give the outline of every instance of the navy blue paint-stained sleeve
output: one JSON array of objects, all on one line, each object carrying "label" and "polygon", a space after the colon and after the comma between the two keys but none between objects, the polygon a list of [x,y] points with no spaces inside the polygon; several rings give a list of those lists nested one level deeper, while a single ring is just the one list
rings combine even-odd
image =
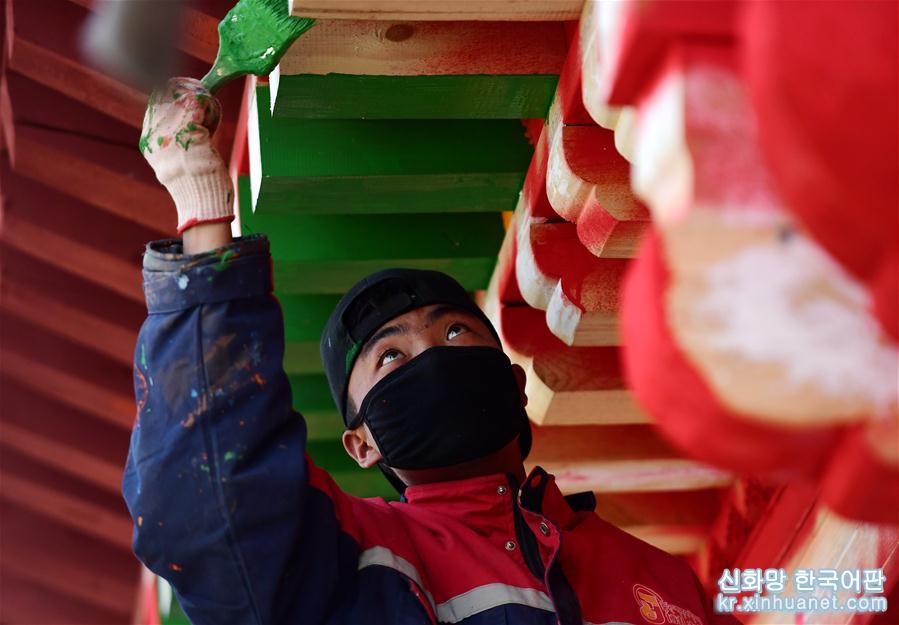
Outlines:
[{"label": "navy blue paint-stained sleeve", "polygon": [[180,240],[150,243],[144,257],[144,287],[149,313],[137,340],[134,371],[137,412],[122,489],[134,522],[134,551],[147,567],[171,583],[193,624],[242,625],[290,622],[314,623],[324,621],[342,582],[355,573],[358,551],[336,523],[332,501],[310,486],[304,453],[306,430],[302,417],[292,409],[290,385],[282,367],[284,344],[282,311],[272,292],[271,260],[264,236],[242,237],[215,252],[182,257]]}]

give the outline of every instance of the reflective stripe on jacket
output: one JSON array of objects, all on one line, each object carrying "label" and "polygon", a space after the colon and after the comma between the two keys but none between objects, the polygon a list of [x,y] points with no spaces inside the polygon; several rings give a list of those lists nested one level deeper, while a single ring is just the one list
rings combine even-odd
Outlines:
[{"label": "reflective stripe on jacket", "polygon": [[150,243],[144,258],[144,285],[149,315],[139,335],[135,356],[136,419],[122,488],[134,522],[134,551],[147,566],[170,582],[194,624],[225,625],[297,624],[396,625],[438,623],[542,625],[735,623],[730,618],[714,615],[687,564],[611,526],[594,514],[592,493],[564,498],[551,475],[538,468],[520,486],[503,474],[410,487],[403,503],[345,495],[305,454],[306,425],[292,407],[291,389],[282,367],[284,344],[282,312],[272,293],[271,261],[266,238],[252,235],[210,254],[181,257],[179,241]]}]

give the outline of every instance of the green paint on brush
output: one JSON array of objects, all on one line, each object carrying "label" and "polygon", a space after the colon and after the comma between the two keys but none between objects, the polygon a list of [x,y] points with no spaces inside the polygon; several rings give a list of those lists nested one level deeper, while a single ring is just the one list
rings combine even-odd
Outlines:
[{"label": "green paint on brush", "polygon": [[219,50],[214,65],[201,81],[212,94],[230,80],[248,74],[260,76],[269,74],[275,67],[286,50],[297,38],[315,23],[312,19],[292,17],[288,13],[288,3],[284,0],[240,0],[225,16],[218,26],[219,38]]}]

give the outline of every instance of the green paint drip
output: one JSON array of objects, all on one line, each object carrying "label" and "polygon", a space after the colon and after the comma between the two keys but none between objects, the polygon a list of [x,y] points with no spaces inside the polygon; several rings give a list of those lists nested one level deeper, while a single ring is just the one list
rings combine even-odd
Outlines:
[{"label": "green paint drip", "polygon": [[232,250],[227,250],[221,255],[219,263],[213,266],[219,272],[223,271],[227,268],[227,264],[230,259],[234,256],[235,252]]},{"label": "green paint drip", "polygon": [[141,153],[152,153],[153,151],[150,145],[150,140],[154,130],[153,126],[154,114],[154,108],[156,96],[155,93],[150,96],[147,117],[144,124],[147,129],[146,134],[142,135],[139,140],[138,146]]},{"label": "green paint drip", "polygon": [[314,24],[314,20],[289,16],[287,9],[288,5],[284,0],[240,0],[225,16],[218,26],[219,40],[219,50],[214,65],[202,80],[209,91],[214,93],[227,82],[237,77],[248,74],[260,76],[271,73],[288,47],[304,32]]},{"label": "green paint drip", "polygon": [[145,345],[141,343],[141,352],[140,363],[142,368],[146,369],[147,367],[147,363],[145,349]]},{"label": "green paint drip", "polygon": [[151,130],[145,135],[140,137],[138,145],[139,149],[142,154],[146,153],[150,153],[154,152],[150,146],[150,138]]}]

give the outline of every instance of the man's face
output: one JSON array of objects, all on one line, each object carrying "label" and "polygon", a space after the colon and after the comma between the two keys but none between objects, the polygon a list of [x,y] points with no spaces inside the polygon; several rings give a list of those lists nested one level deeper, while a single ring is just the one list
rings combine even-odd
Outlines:
[{"label": "man's face", "polygon": [[[484,346],[502,350],[488,327],[476,316],[451,306],[432,305],[405,313],[382,325],[363,346],[352,369],[348,384],[348,406],[351,413],[357,412],[369,390],[383,378],[431,347],[444,346]],[[344,433],[343,440],[347,452],[364,468],[372,467],[381,460],[381,455],[367,425],[362,425]],[[396,471],[400,478],[407,483],[466,478],[465,470],[469,469],[473,472],[506,472],[505,468],[490,470],[492,466],[488,459],[488,463],[475,463],[470,467],[462,467],[462,473],[446,473],[442,470]],[[521,464],[517,441],[513,441],[498,456],[494,464],[498,466]],[[517,364],[512,367],[518,381],[523,405],[528,401],[524,393],[525,373]]]},{"label": "man's face", "polygon": [[358,409],[369,390],[384,377],[431,347],[440,346],[487,346],[501,349],[484,323],[477,317],[453,307],[442,305],[432,305],[407,312],[382,325],[363,346],[351,372],[348,387],[348,399],[351,406]]}]

